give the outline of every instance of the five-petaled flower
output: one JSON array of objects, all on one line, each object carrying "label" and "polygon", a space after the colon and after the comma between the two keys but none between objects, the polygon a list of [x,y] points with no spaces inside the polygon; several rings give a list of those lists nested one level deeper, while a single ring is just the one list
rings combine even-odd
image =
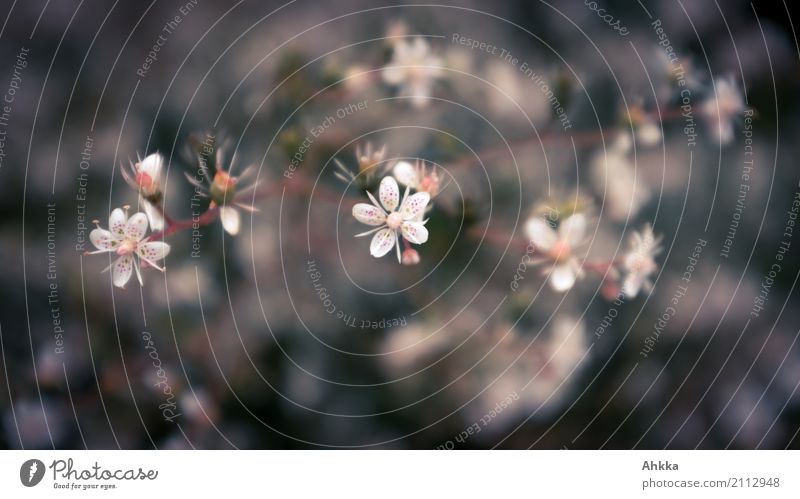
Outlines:
[{"label": "five-petaled flower", "polygon": [[215,165],[216,170],[214,175],[211,179],[205,169],[201,169],[201,173],[209,182],[207,186],[190,174],[186,173],[186,178],[195,188],[197,194],[211,199],[209,210],[219,206],[221,222],[225,231],[232,235],[237,235],[240,229],[241,219],[238,208],[251,212],[258,211],[251,204],[247,204],[241,201],[242,195],[255,189],[257,183],[252,184],[242,190],[237,190],[240,182],[251,174],[252,167],[248,167],[238,176],[230,175],[234,159],[231,160],[231,166],[226,171],[223,167],[223,156],[222,149],[217,149]]},{"label": "five-petaled flower", "polygon": [[555,230],[545,218],[537,217],[530,218],[525,226],[526,234],[537,250],[544,252],[545,260],[552,263],[549,272],[549,283],[555,291],[562,292],[570,289],[582,274],[581,264],[575,254],[576,248],[584,242],[587,224],[585,215],[576,213],[563,220]]},{"label": "five-petaled flower", "polygon": [[161,189],[164,158],[158,153],[153,153],[135,163],[130,162],[128,168],[122,167],[121,172],[124,179],[131,187],[139,193],[140,203],[144,208],[152,230],[162,230],[164,226],[164,218],[161,205],[163,194]]},{"label": "five-petaled flower", "polygon": [[390,85],[399,86],[401,95],[411,97],[414,107],[424,107],[428,102],[428,98],[431,94],[434,81],[442,76],[443,71],[441,59],[431,54],[429,45],[423,37],[417,37],[410,41],[404,39],[398,40],[394,46],[393,59],[383,70],[382,76],[384,81]]},{"label": "five-petaled flower", "polygon": [[355,235],[360,237],[375,233],[370,244],[370,254],[377,258],[382,257],[395,246],[399,263],[401,261],[400,237],[413,244],[424,244],[428,238],[428,232],[424,225],[428,220],[423,221],[419,218],[424,212],[430,200],[430,194],[426,192],[418,192],[410,196],[407,187],[401,203],[398,184],[392,176],[382,178],[379,188],[380,204],[368,190],[367,193],[372,203],[358,203],[353,207],[352,214],[360,222],[377,228]]},{"label": "five-petaled flower", "polygon": [[118,257],[104,272],[111,269],[113,286],[124,288],[135,270],[140,285],[144,285],[140,267],[145,268],[150,266],[164,272],[164,267],[159,267],[156,262],[166,257],[170,250],[170,245],[162,241],[149,241],[145,236],[148,229],[148,220],[146,214],[139,212],[128,218],[128,207],[114,209],[109,216],[109,230],[101,228],[98,221],[94,221],[98,227],[90,232],[90,240],[98,250],[86,254],[95,254],[111,252],[116,253]]},{"label": "five-petaled flower", "polygon": [[642,288],[648,292],[653,288],[649,278],[658,268],[654,258],[660,251],[660,238],[655,237],[651,226],[647,223],[641,232],[634,232],[630,240],[630,249],[623,259],[621,267],[625,274],[622,280],[622,292],[628,298],[634,298]]}]

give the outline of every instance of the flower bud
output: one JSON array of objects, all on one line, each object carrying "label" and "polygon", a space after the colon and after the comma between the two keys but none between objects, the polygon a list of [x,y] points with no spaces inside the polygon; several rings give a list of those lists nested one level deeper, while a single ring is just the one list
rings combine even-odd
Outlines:
[{"label": "flower bud", "polygon": [[418,264],[420,262],[420,258],[419,254],[415,249],[411,248],[407,248],[402,252],[401,263],[404,265],[409,266]]},{"label": "flower bud", "polygon": [[226,172],[222,171],[218,171],[215,175],[210,188],[210,195],[213,202],[221,206],[232,202],[234,198],[236,190],[236,178],[231,176]]},{"label": "flower bud", "polygon": [[384,158],[386,150],[385,147],[378,150],[373,151],[371,143],[367,143],[366,148],[362,151],[359,145],[356,153],[359,169],[359,173],[366,173],[382,162]]},{"label": "flower bud", "polygon": [[155,195],[159,192],[159,187],[151,175],[144,171],[137,172],[135,177],[135,181],[143,197],[147,198]]},{"label": "flower bud", "polygon": [[418,190],[424,192],[428,192],[432,198],[438,194],[440,186],[440,180],[438,174],[435,172],[431,172],[431,173],[423,177],[419,184]]}]

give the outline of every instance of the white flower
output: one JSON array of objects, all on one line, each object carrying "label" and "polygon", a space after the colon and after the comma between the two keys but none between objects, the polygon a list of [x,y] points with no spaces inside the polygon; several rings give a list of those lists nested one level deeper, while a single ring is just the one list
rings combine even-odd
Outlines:
[{"label": "white flower", "polygon": [[624,220],[635,215],[643,205],[651,199],[651,193],[630,159],[630,152],[632,148],[632,142],[628,133],[621,133],[614,143],[605,151],[601,150],[594,156],[591,162],[591,177],[597,191],[603,195],[603,208],[613,220]]},{"label": "white flower", "polygon": [[630,240],[630,249],[623,259],[622,268],[626,273],[622,281],[622,292],[628,298],[634,298],[642,288],[649,292],[653,288],[649,278],[658,268],[653,258],[662,250],[659,246],[660,238],[655,237],[651,226],[647,224],[640,232],[634,232]]},{"label": "white flower", "polygon": [[423,107],[427,105],[434,81],[442,76],[442,63],[441,59],[431,54],[427,41],[421,37],[417,37],[410,41],[406,39],[399,40],[394,44],[393,59],[383,70],[382,77],[387,84],[399,87],[401,95],[410,96],[415,107]]},{"label": "white flower", "polygon": [[110,252],[116,253],[119,257],[107,270],[111,269],[113,285],[123,288],[130,279],[135,269],[139,283],[143,284],[140,267],[150,266],[159,270],[165,271],[155,263],[166,257],[170,250],[170,245],[162,241],[148,241],[145,237],[148,227],[147,216],[143,213],[139,212],[128,218],[126,206],[125,209],[117,208],[113,210],[109,218],[109,230],[104,229],[99,226],[99,222],[95,221],[98,227],[90,232],[90,240],[98,250],[88,254],[96,254]]},{"label": "white flower", "polygon": [[401,204],[398,185],[394,177],[388,176],[382,179],[379,188],[380,203],[367,191],[372,204],[358,203],[353,207],[352,214],[359,222],[378,227],[355,236],[360,237],[375,233],[370,244],[370,254],[377,258],[384,256],[395,246],[397,251],[398,262],[401,262],[400,237],[414,244],[424,244],[428,238],[428,232],[424,225],[426,221],[419,220],[419,216],[424,212],[430,200],[430,194],[426,192],[418,192],[408,197],[407,187]]},{"label": "white flower", "polygon": [[140,194],[140,203],[144,208],[152,230],[162,230],[164,226],[164,218],[160,206],[163,195],[161,189],[164,158],[159,153],[154,153],[135,163],[131,162],[127,170],[123,167],[121,171],[123,177],[130,186]]},{"label": "white flower", "polygon": [[646,112],[641,103],[636,103],[629,108],[627,113],[628,119],[633,127],[634,133],[637,140],[642,146],[654,146],[659,144],[662,139],[661,127],[651,114]]},{"label": "white flower", "polygon": [[554,291],[561,292],[569,290],[574,284],[577,278],[582,275],[581,265],[578,259],[574,254],[575,249],[584,241],[586,230],[586,218],[583,214],[577,213],[570,216],[560,223],[557,229],[553,229],[546,219],[538,217],[530,218],[524,227],[529,239],[534,245],[536,249],[545,252],[546,259],[552,262],[549,275],[549,282]]},{"label": "white flower", "polygon": [[700,113],[706,120],[708,125],[714,136],[721,144],[728,144],[733,138],[733,120],[745,110],[745,105],[742,94],[736,85],[733,79],[721,78],[714,83],[715,95],[710,97],[701,104]]},{"label": "white flower", "polygon": [[640,144],[647,146],[654,146],[659,144],[662,139],[661,129],[657,122],[650,118],[649,118],[638,124],[635,128],[636,137]]}]

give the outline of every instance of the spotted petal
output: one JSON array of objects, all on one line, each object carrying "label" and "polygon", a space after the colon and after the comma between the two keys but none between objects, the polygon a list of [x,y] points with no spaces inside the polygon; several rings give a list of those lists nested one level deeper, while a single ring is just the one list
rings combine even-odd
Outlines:
[{"label": "spotted petal", "polygon": [[168,243],[161,241],[153,241],[140,244],[137,249],[137,252],[141,258],[150,262],[156,262],[162,259],[168,255],[170,251],[170,246]]},{"label": "spotted petal", "polygon": [[382,225],[386,219],[386,214],[381,210],[371,204],[365,203],[359,203],[353,206],[352,213],[353,215],[358,221],[367,225],[376,226]]},{"label": "spotted petal", "polygon": [[575,269],[568,262],[563,264],[557,265],[552,269],[549,279],[549,283],[554,290],[558,292],[563,292],[569,290],[575,283],[577,276]]},{"label": "spotted petal", "polygon": [[582,243],[583,242],[586,230],[586,217],[582,214],[576,213],[564,220],[559,226],[558,231],[559,239],[566,241],[570,245],[574,247]]},{"label": "spotted petal", "polygon": [[403,237],[414,244],[422,244],[426,242],[428,238],[428,231],[424,225],[420,222],[410,221],[404,221],[401,226]]},{"label": "spotted petal", "polygon": [[381,230],[374,235],[371,241],[370,248],[371,255],[377,258],[381,257],[388,253],[395,244],[396,238],[395,230],[388,228]]},{"label": "spotted petal", "polygon": [[399,161],[393,169],[393,174],[397,181],[404,186],[410,187],[415,189],[418,185],[420,181],[417,169],[410,163],[406,161]]},{"label": "spotted petal", "polygon": [[430,200],[430,194],[427,192],[418,192],[406,198],[400,209],[400,212],[403,220],[412,220],[416,219],[423,214]]},{"label": "spotted petal", "polygon": [[116,208],[111,213],[109,219],[109,231],[118,239],[125,237],[126,232],[127,216],[126,212],[120,208]]},{"label": "spotted petal", "polygon": [[399,203],[399,188],[396,180],[390,176],[382,178],[379,189],[379,199],[383,207],[390,212],[395,211]]},{"label": "spotted petal", "polygon": [[138,212],[129,218],[126,225],[125,234],[126,239],[132,240],[137,242],[141,240],[147,232],[148,224],[148,218],[144,213]]},{"label": "spotted petal", "polygon": [[90,232],[90,240],[97,249],[103,251],[112,251],[117,247],[118,242],[108,230],[97,228]]},{"label": "spotted petal", "polygon": [[116,260],[112,267],[112,279],[114,286],[122,288],[125,286],[132,276],[134,262],[131,255],[124,255]]},{"label": "spotted petal", "polygon": [[234,236],[238,234],[240,227],[240,215],[237,209],[227,206],[220,206],[220,217],[225,231]]},{"label": "spotted petal", "polygon": [[546,252],[550,250],[554,245],[557,239],[556,233],[544,219],[538,217],[529,220],[525,226],[525,231],[527,236],[537,249]]}]

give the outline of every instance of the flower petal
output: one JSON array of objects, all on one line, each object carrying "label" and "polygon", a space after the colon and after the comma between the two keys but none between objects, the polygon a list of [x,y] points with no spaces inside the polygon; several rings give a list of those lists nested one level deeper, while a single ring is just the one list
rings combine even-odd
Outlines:
[{"label": "flower petal", "polygon": [[406,75],[406,68],[401,67],[396,65],[391,65],[384,67],[382,73],[382,78],[384,82],[390,85],[398,85],[402,83],[405,79]]},{"label": "flower petal", "polygon": [[411,104],[418,109],[427,107],[430,102],[431,90],[432,92],[431,83],[429,80],[417,80],[407,84],[405,94],[411,98]]},{"label": "flower petal", "polygon": [[400,212],[403,220],[413,220],[423,214],[430,200],[430,194],[427,192],[418,192],[406,198],[401,207]]},{"label": "flower petal", "polygon": [[525,226],[525,232],[529,239],[534,245],[538,249],[545,252],[550,250],[555,244],[557,237],[555,232],[546,221],[541,218],[538,217],[529,219]]},{"label": "flower petal", "polygon": [[145,212],[149,221],[150,226],[152,231],[158,231],[163,230],[164,226],[164,219],[161,211],[152,204],[144,200],[139,201],[144,207]]},{"label": "flower petal", "polygon": [[113,265],[112,270],[112,279],[114,286],[122,288],[125,286],[131,277],[133,270],[133,259],[131,255],[124,255],[117,259]]},{"label": "flower petal", "polygon": [[390,212],[395,211],[399,203],[399,188],[396,180],[390,176],[386,176],[381,181],[379,189],[379,199],[383,207]]},{"label": "flower petal", "polygon": [[574,268],[568,263],[557,265],[552,269],[549,279],[549,283],[554,290],[558,292],[563,292],[569,290],[574,285],[577,276]]},{"label": "flower petal", "polygon": [[240,215],[237,209],[228,206],[220,206],[220,217],[225,231],[234,236],[238,234],[240,227]]},{"label": "flower petal", "polygon": [[120,239],[124,237],[126,232],[127,214],[122,208],[116,208],[111,212],[109,219],[109,230],[116,238]]},{"label": "flower petal", "polygon": [[168,255],[170,251],[170,246],[168,243],[161,241],[152,241],[150,242],[146,242],[138,245],[137,252],[140,257],[151,262],[156,262],[162,259]]},{"label": "flower petal", "polygon": [[370,246],[370,254],[375,257],[378,258],[383,256],[389,252],[395,244],[396,238],[395,231],[389,228],[378,231],[372,239]]},{"label": "flower petal", "polygon": [[558,232],[559,239],[566,241],[570,246],[575,247],[583,242],[586,230],[586,217],[579,212],[568,217],[559,225]]},{"label": "flower petal", "polygon": [[637,296],[644,282],[644,276],[638,273],[631,273],[624,279],[622,287],[622,291],[626,298],[632,299]]},{"label": "flower petal", "polygon": [[373,205],[366,203],[359,203],[353,206],[352,213],[356,220],[367,225],[376,226],[382,225],[386,219],[386,214]]},{"label": "flower petal", "polygon": [[116,247],[118,243],[117,239],[107,230],[99,228],[96,228],[90,232],[90,240],[95,247],[100,250],[113,251]]},{"label": "flower petal", "polygon": [[409,43],[407,47],[409,49],[405,56],[416,61],[424,61],[428,55],[429,51],[429,44],[424,38],[420,37],[415,37],[410,45]]},{"label": "flower petal", "polygon": [[406,161],[400,161],[393,167],[393,175],[400,184],[416,189],[420,181],[417,169],[410,163]]},{"label": "flower petal", "polygon": [[125,234],[126,239],[134,240],[138,242],[143,238],[147,231],[148,225],[148,218],[144,213],[138,212],[129,218],[126,225]]},{"label": "flower petal", "polygon": [[156,153],[149,155],[138,164],[138,170],[149,175],[154,182],[159,182],[163,166],[163,158],[160,154]]},{"label": "flower petal", "polygon": [[414,244],[424,244],[428,239],[428,231],[422,222],[408,221],[404,221],[401,226],[403,237]]}]

